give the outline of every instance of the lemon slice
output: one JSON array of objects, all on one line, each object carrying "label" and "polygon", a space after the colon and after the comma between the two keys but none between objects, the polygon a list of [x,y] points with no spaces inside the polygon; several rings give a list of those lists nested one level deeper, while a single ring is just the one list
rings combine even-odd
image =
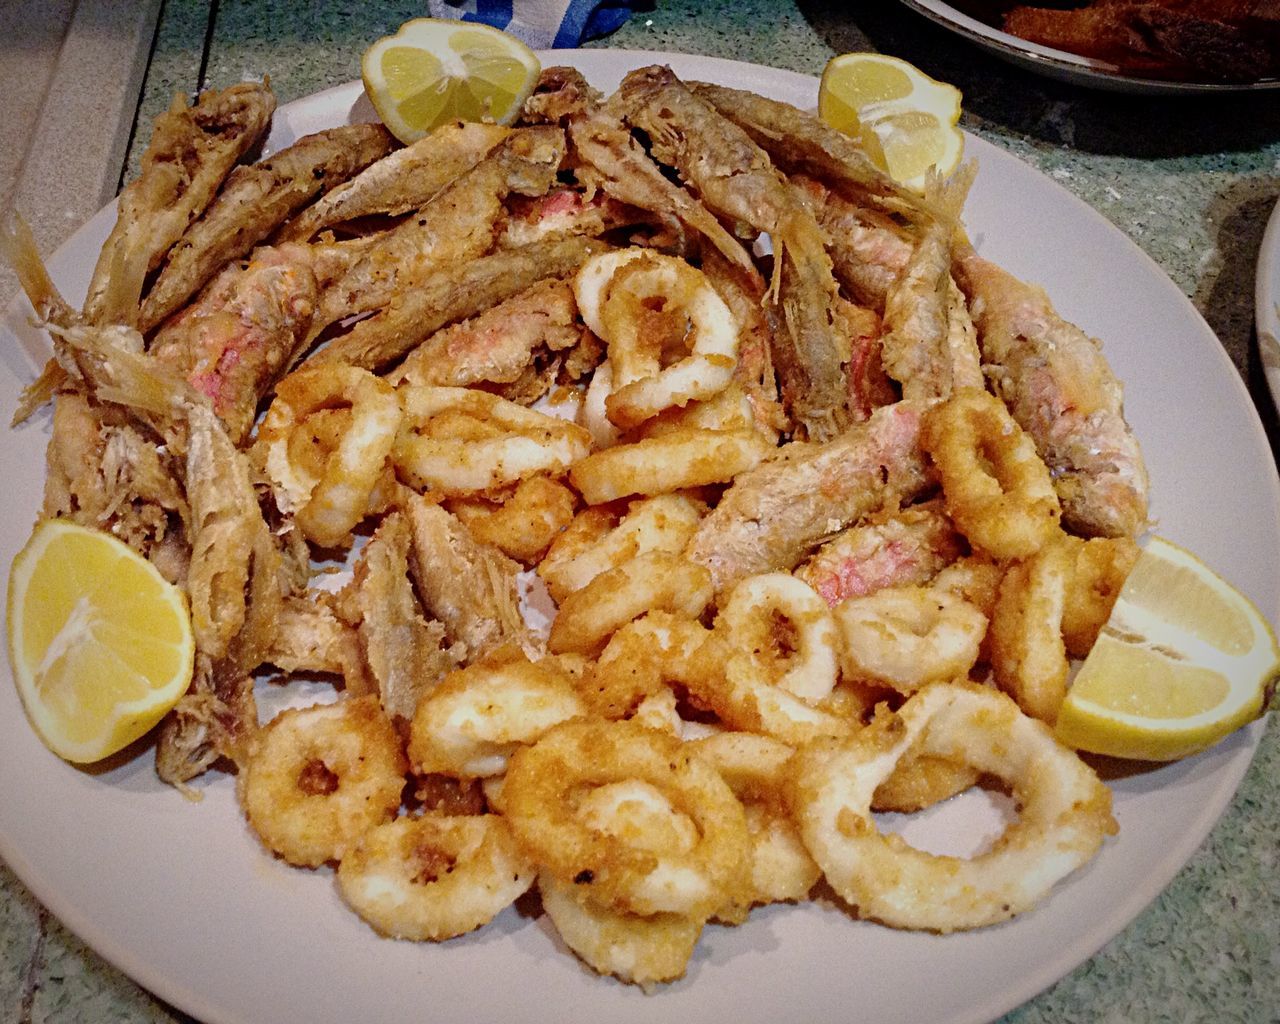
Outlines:
[{"label": "lemon slice", "polygon": [[395,35],[379,39],[362,56],[362,76],[367,94],[387,128],[406,145],[426,135],[450,120],[483,121],[508,124],[514,120],[539,77],[540,61],[523,42],[489,25],[420,17],[404,23]]},{"label": "lemon slice", "polygon": [[1165,540],[1151,538],[1122,589],[1108,621],[1069,690],[1055,726],[1059,739],[1078,749],[1130,759],[1165,761],[1178,759],[1206,748],[1264,712],[1280,672],[1280,648],[1270,625],[1251,602],[1189,552]]},{"label": "lemon slice", "polygon": [[13,562],[8,585],[8,647],[14,679],[28,715],[40,738],[60,757],[78,763],[97,761],[123,748],[153,727],[184,693],[192,678],[194,647],[186,601],[181,591],[163,579],[148,561],[110,535],[59,519],[40,523]]},{"label": "lemon slice", "polygon": [[819,87],[818,114],[828,125],[860,139],[873,160],[903,185],[922,190],[930,167],[935,167],[944,178],[958,166],[963,153],[963,135],[957,126],[961,111],[961,92],[953,86],[933,79],[914,66],[898,58],[875,53],[848,53],[832,58],[826,66]]}]

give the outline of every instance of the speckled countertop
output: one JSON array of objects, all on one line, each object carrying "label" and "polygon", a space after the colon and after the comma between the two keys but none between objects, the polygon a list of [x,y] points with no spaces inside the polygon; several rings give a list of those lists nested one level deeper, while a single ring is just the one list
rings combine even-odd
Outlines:
[{"label": "speckled countertop", "polygon": [[[1280,193],[1280,106],[1274,94],[1206,99],[1145,99],[1083,90],[1037,78],[996,61],[887,0],[843,5],[723,0],[661,0],[608,38],[589,45],[694,52],[818,73],[833,53],[871,48],[901,56],[964,90],[964,126],[1038,167],[1111,219],[1153,257],[1201,310],[1247,383],[1274,443],[1280,435],[1252,338],[1254,267],[1265,222]],[[1272,781],[1280,775],[1280,728],[1272,718],[1250,771],[1231,805],[1203,846],[1156,902],[1091,960],[1003,1020],[1009,1024],[1104,1022],[1132,1024],[1273,1024],[1280,1019],[1280,798]],[[294,4],[265,0],[213,3],[163,2],[141,94],[138,125],[127,156],[128,178],[146,141],[150,120],[167,105],[174,91],[224,85],[267,71],[282,102],[358,77],[358,56],[369,42],[424,10],[418,3]],[[105,964],[54,920],[4,867],[0,871],[0,1024],[59,1024],[187,1020]]]}]

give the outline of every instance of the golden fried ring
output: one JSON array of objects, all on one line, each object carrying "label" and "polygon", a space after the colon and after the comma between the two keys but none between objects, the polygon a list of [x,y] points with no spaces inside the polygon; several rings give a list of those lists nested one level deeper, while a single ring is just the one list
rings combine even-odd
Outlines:
[{"label": "golden fried ring", "polygon": [[744,805],[752,848],[752,874],[750,892],[717,910],[715,919],[732,924],[742,923],[752,906],[776,902],[805,900],[822,873],[803,845],[784,800],[786,770],[795,749],[772,738],[741,732],[727,732],[690,742],[693,751],[713,765]]},{"label": "golden fried ring", "polygon": [[403,386],[396,390],[406,416],[391,452],[397,471],[411,486],[448,495],[469,494],[510,484],[536,473],[559,474],[590,451],[590,437],[584,429],[561,419],[540,413],[482,391],[466,388],[423,386]]},{"label": "golden fried ring", "polygon": [[1072,550],[1067,544],[1050,543],[1029,559],[1009,566],[1002,580],[990,628],[990,660],[995,681],[1028,714],[1052,725],[1065,697],[1069,668],[1062,628],[1068,578],[1072,570]]},{"label": "golden fried ring", "polygon": [[521,745],[532,743],[556,724],[587,714],[573,679],[549,662],[533,663],[521,654],[515,659],[499,661],[486,660],[448,674],[420,699],[411,723],[408,754],[413,767],[421,773],[444,773],[466,778],[484,778],[504,773],[510,754]]},{"label": "golden fried ring", "polygon": [[[541,872],[592,894],[591,899],[600,905],[633,914],[671,913],[705,918],[745,885],[749,870],[749,842],[743,808],[717,773],[674,737],[632,723],[589,720],[562,724],[512,756],[502,794],[502,808],[518,840],[538,864]],[[634,780],[655,788],[675,814],[686,816],[694,825],[691,849],[654,852],[652,842],[621,828],[626,838],[589,826],[575,806],[593,789]]]},{"label": "golden fried ring", "polygon": [[544,872],[538,877],[543,908],[565,943],[581,960],[598,973],[612,975],[623,981],[647,988],[656,983],[674,981],[684,975],[705,923],[705,918],[673,914],[639,915],[604,907],[588,899],[581,886],[563,882]]},{"label": "golden fried ring", "polygon": [[608,419],[607,408],[607,401],[612,392],[612,366],[607,358],[595,368],[588,384],[579,413],[581,424],[590,432],[595,450],[601,450],[610,447],[618,442],[622,432]]},{"label": "golden fried ring", "polygon": [[714,597],[710,574],[706,568],[668,551],[650,551],[597,576],[585,587],[569,595],[561,605],[551,627],[547,648],[553,653],[575,652],[591,655],[602,649],[611,635],[627,623],[652,610],[668,611],[690,618],[698,618]]},{"label": "golden fried ring", "polygon": [[798,745],[818,737],[846,735],[856,725],[809,703],[774,684],[756,659],[727,639],[723,631],[717,630],[693,657],[684,681],[689,693],[711,710],[732,729],[768,735],[789,744]]},{"label": "golden fried ring", "polygon": [[[683,407],[691,401],[711,398],[730,384],[737,364],[739,333],[732,313],[702,272],[679,259],[650,251],[613,271],[599,313],[612,369],[611,391],[605,402],[608,419],[623,430],[635,427],[668,408]],[[666,349],[677,349],[685,354],[666,365],[670,358]]]},{"label": "golden fried ring", "polygon": [[976,662],[989,621],[977,607],[952,594],[926,586],[904,585],[883,589],[841,602],[833,611],[839,628],[841,663],[845,676],[887,684],[902,693],[911,693],[928,683],[965,677]]},{"label": "golden fried ring", "polygon": [[347,847],[362,833],[393,816],[401,802],[406,766],[398,737],[379,706],[378,699],[372,695],[280,712],[256,737],[237,780],[239,796],[249,822],[265,845],[292,864],[315,867],[343,856]]},{"label": "golden fried ring", "polygon": [[651,250],[637,247],[602,252],[588,259],[579,270],[572,283],[576,305],[583,322],[599,338],[604,339],[606,335],[602,311],[616,273],[627,264],[649,257]]},{"label": "golden fried ring", "polygon": [[614,633],[597,661],[577,683],[585,700],[594,713],[612,720],[628,717],[648,699],[670,692],[666,684],[670,682],[683,682],[688,673],[691,659],[710,633],[693,618],[677,616],[664,611],[652,611],[622,626]]},{"label": "golden fried ring", "polygon": [[[261,424],[256,443],[281,512],[291,514],[305,537],[324,547],[340,546],[349,538],[350,532],[367,514],[370,499],[386,465],[401,423],[401,409],[391,386],[369,371],[352,366],[337,365],[299,369],[277,384],[276,394]],[[335,445],[326,448],[321,461],[310,457],[302,461],[290,456],[296,451],[295,433],[317,442],[326,431],[306,425],[311,418],[327,419],[338,410],[349,410],[349,417]]]},{"label": "golden fried ring", "polygon": [[633,495],[655,495],[732,480],[738,474],[753,468],[777,449],[756,431],[716,431],[693,428],[682,428],[660,436],[615,446],[592,454],[573,465],[569,474],[571,481],[589,504],[596,505]]},{"label": "golden fried ring", "polygon": [[554,600],[561,602],[571,593],[584,587],[601,573],[649,551],[682,552],[697,529],[703,510],[700,504],[684,496],[671,494],[636,500],[630,504],[625,515],[615,522],[606,509],[588,508],[557,538],[537,568]]},{"label": "golden fried ring", "polygon": [[930,408],[923,419],[921,443],[936,464],[942,484],[946,508],[957,526],[973,546],[1001,560],[1029,557],[1057,533],[1061,510],[1050,476],[1034,445],[997,397],[976,389],[958,389],[951,398]]},{"label": "golden fried ring", "polygon": [[[864,916],[896,927],[947,932],[991,925],[1033,907],[1060,880],[1088,861],[1115,830],[1109,790],[1074,753],[1058,743],[1044,724],[1022,714],[1013,702],[993,689],[967,684],[932,684],[911,697],[897,713],[885,712],[866,728],[845,741],[820,741],[796,754],[788,797],[806,845],[834,889]],[[880,831],[870,809],[874,794],[909,753],[944,757],[1001,778],[1011,786],[1020,807],[1019,817],[988,851],[969,859],[928,854]]]},{"label": "golden fried ring", "polygon": [[757,659],[775,685],[810,703],[816,703],[831,694],[837,680],[837,632],[835,620],[827,604],[809,585],[785,572],[775,572],[746,578],[735,585],[722,608],[716,625],[727,633],[728,640]]},{"label": "golden fried ring", "polygon": [[1062,618],[1062,633],[1067,653],[1076,658],[1086,657],[1109,618],[1119,592],[1138,558],[1140,549],[1130,537],[1083,539],[1065,535],[1061,542],[1068,544],[1074,557],[1065,596]]},{"label": "golden fried ring", "polygon": [[414,818],[403,817],[377,826],[360,837],[343,858],[337,870],[338,889],[345,902],[381,935],[416,941],[439,941],[462,935],[486,924],[532,886],[537,874],[533,865],[521,852],[502,818],[493,814],[454,817],[429,814]]},{"label": "golden fried ring", "polygon": [[496,505],[482,498],[457,498],[448,503],[448,509],[459,518],[477,541],[494,546],[510,557],[526,565],[535,563],[574,518],[576,496],[570,488],[545,476],[539,475],[523,479],[507,499]]}]

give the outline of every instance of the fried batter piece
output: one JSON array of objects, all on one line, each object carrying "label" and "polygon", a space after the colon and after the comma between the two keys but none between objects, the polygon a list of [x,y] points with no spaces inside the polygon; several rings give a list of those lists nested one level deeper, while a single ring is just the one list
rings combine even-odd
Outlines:
[{"label": "fried batter piece", "polygon": [[259,163],[233,170],[216,199],[174,246],[161,273],[145,299],[137,322],[140,330],[148,332],[186,302],[227,263],[245,255],[295,211],[312,200],[321,191],[343,181],[391,151],[395,139],[381,125],[359,124],[330,129],[309,135]]},{"label": "fried batter piece", "polygon": [[275,107],[275,99],[266,81],[237,84],[226,89],[204,92],[192,107],[178,96],[168,112],[157,119],[149,146],[143,155],[141,175],[119,194],[117,222],[99,254],[82,312],[88,323],[135,323],[145,275],[158,267],[167,252],[208,205],[234,165],[266,135]]}]

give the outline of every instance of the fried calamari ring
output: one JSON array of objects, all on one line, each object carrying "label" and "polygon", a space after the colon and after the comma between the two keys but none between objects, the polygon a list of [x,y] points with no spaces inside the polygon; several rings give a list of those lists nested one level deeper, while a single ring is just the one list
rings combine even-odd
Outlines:
[{"label": "fried calamari ring", "polygon": [[856,724],[809,703],[774,684],[757,659],[727,639],[723,631],[716,630],[692,658],[684,681],[689,692],[699,703],[714,711],[721,721],[733,729],[768,735],[789,744],[798,745],[818,737],[842,736],[854,728]]},{"label": "fried calamari ring", "polygon": [[1130,537],[1083,539],[1064,534],[1060,542],[1068,545],[1074,557],[1065,596],[1062,618],[1062,633],[1067,653],[1072,657],[1084,658],[1092,648],[1102,628],[1108,620],[1120,590],[1137,560],[1141,550]]},{"label": "fried calamari ring", "polygon": [[602,340],[607,336],[602,313],[615,274],[623,267],[635,261],[647,258],[651,251],[643,248],[631,248],[610,250],[592,257],[585,262],[572,282],[575,300],[580,316],[588,328]]},{"label": "fried calamari ring", "polygon": [[654,495],[729,481],[738,474],[753,468],[776,450],[775,446],[755,431],[717,431],[694,428],[681,428],[660,436],[615,446],[592,454],[573,465],[569,472],[570,479],[589,504],[596,505],[633,495]]},{"label": "fried calamari ring", "polygon": [[745,578],[734,587],[723,606],[717,621],[717,629],[723,629],[730,643],[751,654],[760,664],[773,684],[810,703],[816,703],[830,694],[837,681],[837,633],[835,620],[827,604],[808,584],[782,571]]},{"label": "fried calamari ring", "polygon": [[612,365],[606,359],[595,368],[585,393],[579,413],[580,421],[590,434],[595,449],[600,450],[610,447],[618,442],[622,432],[608,419],[607,408],[607,401],[612,392]]},{"label": "fried calamari ring", "polygon": [[[1058,743],[1044,724],[1022,714],[1006,696],[973,684],[934,684],[913,695],[897,713],[884,713],[863,731],[844,741],[821,741],[795,755],[788,797],[804,840],[832,887],[862,915],[895,927],[946,932],[992,925],[1031,908],[1060,880],[1088,861],[1115,830],[1109,790],[1074,753]],[[1019,817],[988,851],[970,859],[927,854],[906,844],[899,836],[880,833],[870,808],[874,794],[908,752],[961,762],[1008,782],[1020,807]]]},{"label": "fried calamari ring", "polygon": [[767,737],[741,732],[727,732],[690,742],[692,749],[714,767],[744,805],[752,849],[751,885],[747,893],[716,911],[716,919],[730,924],[742,923],[752,906],[777,902],[805,900],[822,873],[805,848],[786,806],[784,792],[787,765],[794,753],[794,748]]},{"label": "fried calamari ring", "polygon": [[549,662],[532,663],[521,653],[511,659],[488,659],[446,675],[422,697],[412,718],[408,750],[409,760],[418,772],[443,773],[469,778],[482,778],[503,774],[511,753],[521,745],[533,743],[554,725],[586,714],[586,708],[571,677]]},{"label": "fried calamari ring", "polygon": [[[649,250],[617,267],[609,279],[599,310],[601,336],[607,343],[611,368],[611,391],[605,402],[608,419],[622,429],[632,428],[664,410],[715,396],[731,382],[737,364],[739,335],[733,315],[703,273],[682,260]],[[611,252],[592,259],[616,260]],[[591,259],[580,273],[592,274]]]},{"label": "fried calamari ring", "polygon": [[571,593],[584,587],[600,574],[644,553],[652,551],[682,552],[698,527],[703,511],[701,504],[681,495],[662,495],[652,498],[633,501],[620,519],[605,509],[595,507],[583,510],[553,543],[537,570],[553,599],[561,603]]},{"label": "fried calamari ring", "polygon": [[447,495],[469,494],[507,485],[538,473],[559,474],[590,451],[590,437],[584,429],[561,419],[540,413],[482,391],[466,388],[423,386],[403,386],[397,390],[404,413],[404,421],[391,452],[397,471],[413,488],[434,490]]},{"label": "fried calamari ring", "polygon": [[1057,534],[1061,510],[1048,470],[1033,444],[997,397],[977,389],[959,389],[948,400],[933,406],[924,416],[920,441],[939,470],[947,512],[973,546],[1001,560],[1027,558]]},{"label": "fried calamari ring", "polygon": [[706,568],[668,551],[650,551],[597,576],[585,587],[569,595],[560,606],[548,638],[548,649],[553,653],[576,652],[590,655],[602,649],[611,635],[627,623],[652,610],[668,611],[696,619],[711,602],[713,593],[710,573]]},{"label": "fried calamari ring", "polygon": [[1069,668],[1062,627],[1068,580],[1072,571],[1072,550],[1068,544],[1050,543],[1029,559],[1009,566],[1002,580],[990,628],[990,661],[996,683],[1017,702],[1024,712],[1050,724],[1054,722],[1066,693]]},{"label": "fried calamari ring", "polygon": [[360,837],[343,858],[336,872],[339,891],[345,902],[380,934],[388,937],[418,941],[440,941],[461,935],[488,923],[532,886],[537,874],[531,862],[523,855],[502,818],[491,814],[454,817],[429,814],[414,818],[404,817],[376,826]]},{"label": "fried calamari ring", "polygon": [[[277,385],[276,394],[259,428],[256,449],[281,511],[292,516],[305,537],[324,547],[340,546],[349,540],[351,531],[369,511],[370,499],[381,478],[401,424],[401,409],[391,386],[369,371],[352,366],[334,365],[296,370]],[[338,420],[342,431],[329,430]]]},{"label": "fried calamari ring", "polygon": [[482,543],[491,544],[510,557],[526,565],[535,563],[574,518],[576,497],[569,487],[539,474],[522,480],[507,499],[498,504],[479,497],[454,499],[448,503],[449,510],[461,520],[475,539]]},{"label": "fried calamari ring", "polygon": [[[502,808],[518,840],[539,866],[541,872],[589,893],[595,903],[632,914],[671,913],[704,918],[742,889],[749,873],[749,842],[742,806],[712,767],[691,754],[677,738],[628,722],[585,721],[564,723],[512,756],[502,794]],[[621,827],[619,836],[592,826],[590,806],[584,817],[581,806],[594,789],[639,781],[657,792],[675,815],[685,816],[692,824],[692,846],[686,851],[654,852],[652,840],[636,836],[633,829]]]},{"label": "fried calamari ring", "polygon": [[841,665],[846,676],[882,683],[906,694],[932,682],[966,677],[977,660],[980,646],[987,630],[987,617],[974,605],[945,591],[917,584],[885,588],[841,602],[833,611],[841,642]]},{"label": "fried calamari ring", "polygon": [[608,908],[588,899],[581,886],[563,882],[545,872],[538,876],[542,905],[566,945],[585,963],[599,974],[608,974],[646,989],[657,983],[673,981],[684,975],[704,926],[705,919],[674,914],[639,915]]},{"label": "fried calamari ring", "polygon": [[628,717],[648,699],[670,692],[667,683],[684,681],[690,670],[691,659],[711,633],[693,618],[674,615],[663,611],[653,611],[624,625],[614,633],[598,660],[577,683],[591,711],[611,721]]},{"label": "fried calamari ring", "polygon": [[399,739],[373,695],[281,712],[256,736],[236,783],[249,822],[266,846],[294,865],[315,867],[343,856],[348,845],[370,828],[392,818],[400,804],[406,766]]}]

